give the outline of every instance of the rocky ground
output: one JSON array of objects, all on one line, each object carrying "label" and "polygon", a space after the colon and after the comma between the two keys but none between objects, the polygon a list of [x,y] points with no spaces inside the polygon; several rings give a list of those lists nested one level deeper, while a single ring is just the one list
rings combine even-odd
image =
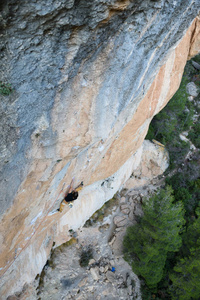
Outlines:
[{"label": "rocky ground", "polygon": [[[36,278],[34,285],[26,288],[16,299],[58,300],[63,299],[90,300],[117,299],[124,300],[141,299],[140,288],[140,282],[137,276],[133,273],[131,268],[123,258],[123,237],[128,226],[136,222],[136,218],[142,214],[141,203],[163,183],[162,177],[159,179],[153,179],[150,185],[141,187],[137,189],[124,189],[92,216],[82,229],[76,232],[71,232],[71,240],[54,250],[41,275]],[[83,267],[84,263],[89,265]]]}]

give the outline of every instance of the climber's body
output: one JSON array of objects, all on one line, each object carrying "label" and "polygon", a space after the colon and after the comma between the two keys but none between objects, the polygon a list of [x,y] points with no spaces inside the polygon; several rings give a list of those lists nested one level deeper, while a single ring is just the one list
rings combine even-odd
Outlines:
[{"label": "climber's body", "polygon": [[59,211],[62,212],[64,208],[65,205],[69,205],[71,208],[73,205],[73,201],[75,201],[78,197],[78,191],[80,191],[83,187],[83,182],[80,183],[82,184],[80,184],[74,189],[72,189],[73,179],[68,189],[65,193],[64,198],[61,203],[60,206]]}]

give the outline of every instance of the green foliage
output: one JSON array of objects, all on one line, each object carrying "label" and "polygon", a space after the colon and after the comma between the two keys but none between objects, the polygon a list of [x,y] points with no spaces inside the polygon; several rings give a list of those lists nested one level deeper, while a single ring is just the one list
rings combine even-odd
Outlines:
[{"label": "green foliage", "polygon": [[[200,141],[198,134],[199,130],[199,125],[197,125],[198,121],[194,126],[193,123],[193,118],[194,114],[197,109],[194,104],[187,99],[188,95],[186,93],[186,85],[190,80],[188,76],[186,71],[183,76],[182,81],[178,90],[163,110],[159,114],[155,116],[150,125],[149,130],[147,134],[146,139],[155,139],[159,141],[165,145],[169,152],[170,158],[170,170],[175,168],[180,165],[189,150],[189,143],[182,141],[179,136],[183,131],[189,130],[192,125],[194,129],[191,133],[194,144],[199,145]],[[190,66],[192,69],[194,67]]]},{"label": "green foliage", "polygon": [[195,124],[194,124],[189,132],[188,136],[189,138],[192,142],[197,148],[200,148],[200,126],[199,117],[197,121]]},{"label": "green foliage", "polygon": [[6,96],[10,95],[12,91],[11,85],[9,83],[5,83],[1,81],[0,82],[0,94]]},{"label": "green foliage", "polygon": [[[142,286],[144,285],[141,285],[141,289],[142,299],[149,300],[160,300],[160,298],[155,295],[157,294],[152,293],[152,292],[146,285]],[[166,299],[168,298],[163,298]]]},{"label": "green foliage", "polygon": [[175,168],[183,162],[187,153],[188,153],[190,145],[186,142],[179,139],[179,140],[175,138],[173,139],[173,143],[167,145],[168,151],[169,149],[170,157],[170,169],[174,169]]},{"label": "green foliage", "polygon": [[187,300],[194,299],[198,300],[199,299],[200,291],[200,255],[199,250],[195,250],[191,251],[191,254],[189,258],[184,258],[180,260],[174,268],[174,273],[170,274],[170,278],[173,284],[171,288],[171,291],[172,299],[177,300]]},{"label": "green foliage", "polygon": [[[146,139],[150,139],[154,131],[154,137],[152,138],[157,138],[161,143],[166,144],[168,143],[176,136],[178,131],[179,133],[187,128],[192,124],[192,117],[194,113],[192,106],[191,108],[191,103],[187,100],[186,89],[187,79],[184,75],[182,81],[178,90],[163,110],[159,114],[154,117],[150,126],[150,136],[148,132]],[[186,104],[190,106],[190,110],[185,111]]]},{"label": "green foliage", "polygon": [[200,153],[196,152],[193,156],[191,161],[188,161],[184,162],[184,165],[181,170],[173,175],[173,176],[166,178],[166,183],[172,186],[174,193],[175,201],[182,201],[186,212],[185,216],[188,222],[190,219],[194,214],[196,209],[199,204],[200,194],[200,180],[199,178],[200,174],[199,169],[199,165]]},{"label": "green foliage", "polygon": [[200,275],[199,277],[200,271],[200,207],[196,211],[197,218],[193,223],[189,225],[187,231],[184,236],[184,243],[187,248],[188,252],[187,250],[188,255],[180,259],[175,266],[172,273],[170,274],[170,278],[172,282],[171,293],[172,299],[177,300],[185,300],[194,299],[198,300],[200,293]]},{"label": "green foliage", "polygon": [[93,250],[90,244],[89,246],[82,248],[82,251],[80,257],[80,265],[81,267],[85,267],[88,266],[89,260],[93,258]]},{"label": "green foliage", "polygon": [[149,288],[154,289],[156,288],[158,283],[163,277],[163,271],[167,257],[167,253],[178,251],[182,242],[180,234],[182,232],[184,223],[185,223],[183,215],[184,215],[183,206],[180,202],[173,204],[174,198],[172,195],[172,190],[169,186],[162,190],[157,194],[156,194],[143,204],[143,209],[144,215],[136,225],[128,228],[124,241],[124,257],[132,266],[134,272],[144,278],[146,283]]},{"label": "green foliage", "polygon": [[185,71],[190,79],[190,80],[195,82],[196,85],[200,87],[200,71],[195,69],[192,64],[192,60],[193,60],[198,63],[200,64],[200,55],[197,55],[195,58],[187,62],[185,69]]},{"label": "green foliage", "polygon": [[[181,234],[182,240],[182,245],[178,252],[168,252],[163,272],[162,280],[157,284],[157,291],[155,295],[145,285],[144,289],[145,293],[144,299],[191,299],[195,300],[199,299],[200,291],[200,283],[198,278],[200,273],[200,268],[199,264],[200,258],[200,222],[199,211],[197,208],[200,204],[200,174],[199,170],[200,152],[197,148],[188,159],[186,155],[189,151],[190,144],[180,140],[180,134],[184,131],[188,131],[188,138],[198,149],[200,146],[200,125],[199,118],[193,121],[194,114],[197,116],[200,112],[200,108],[196,101],[188,102],[186,91],[186,87],[187,83],[193,81],[196,85],[200,87],[200,72],[193,67],[191,60],[186,65],[182,82],[179,89],[167,105],[159,114],[155,116],[149,128],[147,139],[156,139],[165,145],[169,152],[170,160],[170,165],[169,170],[165,173],[170,175],[166,179],[166,184],[173,186],[175,203],[179,203],[181,201],[185,208],[186,231]],[[200,55],[193,59],[200,64]]]},{"label": "green foliage", "polygon": [[182,248],[186,248],[183,250],[188,250],[184,252],[187,253],[185,256],[189,256],[191,248],[192,249],[196,249],[196,248],[200,249],[200,208],[198,207],[195,212],[195,214],[192,219],[191,223],[189,224],[187,229],[183,236],[183,244]]}]

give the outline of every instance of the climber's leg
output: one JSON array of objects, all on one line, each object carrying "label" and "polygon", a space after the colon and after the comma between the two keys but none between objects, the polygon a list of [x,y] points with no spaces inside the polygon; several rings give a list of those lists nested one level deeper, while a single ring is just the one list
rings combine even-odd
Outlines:
[{"label": "climber's leg", "polygon": [[57,210],[60,212],[62,212],[64,208],[64,207],[66,204],[67,203],[63,200],[60,205],[60,208]]}]

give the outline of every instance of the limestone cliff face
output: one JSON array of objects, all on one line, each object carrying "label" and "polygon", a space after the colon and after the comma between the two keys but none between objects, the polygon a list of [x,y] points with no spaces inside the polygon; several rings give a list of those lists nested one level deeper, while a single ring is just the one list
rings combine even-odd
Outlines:
[{"label": "limestone cliff face", "polygon": [[[1,215],[0,230],[1,252],[0,261],[1,283],[0,293],[3,298],[21,288],[25,282],[30,282],[41,271],[53,245],[58,245],[68,240],[68,230],[78,228],[107,200],[111,198],[138,166],[142,153],[142,143],[152,118],[168,102],[179,86],[186,60],[199,51],[200,29],[200,22],[198,17],[199,1],[190,0],[166,1],[136,1],[122,0],[97,1],[73,0],[21,1],[17,3],[10,0],[2,2],[0,19],[1,25],[1,48],[0,74],[2,82],[10,82],[15,91],[9,96],[1,96],[0,108],[1,114],[0,165]],[[71,210],[67,209],[62,213],[51,215],[62,199],[60,192],[65,182],[65,189],[75,175],[75,184],[84,181],[85,187]]]}]

